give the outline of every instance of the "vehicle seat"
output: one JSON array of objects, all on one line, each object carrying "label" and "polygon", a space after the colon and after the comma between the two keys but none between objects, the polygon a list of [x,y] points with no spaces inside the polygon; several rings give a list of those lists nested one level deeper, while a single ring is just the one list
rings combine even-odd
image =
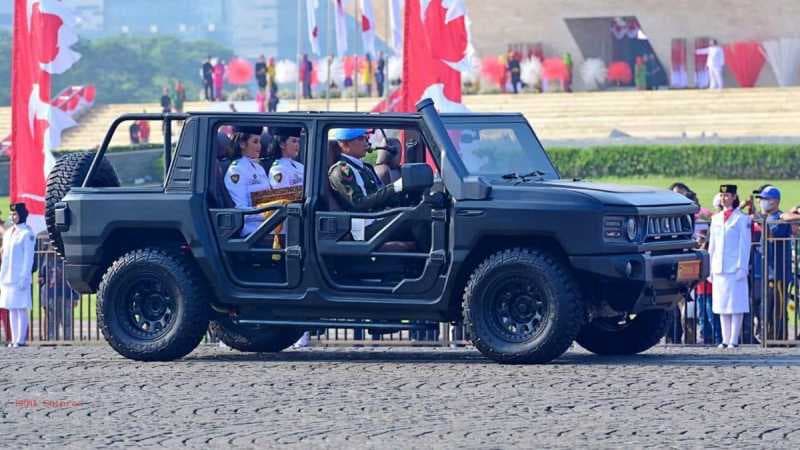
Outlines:
[{"label": "vehicle seat", "polygon": [[[387,241],[376,250],[379,252],[413,252],[416,248],[416,243],[412,241]],[[327,181],[327,169],[326,171],[325,194],[327,202],[327,211],[346,211],[340,204],[333,189]],[[328,169],[339,160],[340,154],[340,147],[336,141],[329,142],[326,160],[326,166]]]}]

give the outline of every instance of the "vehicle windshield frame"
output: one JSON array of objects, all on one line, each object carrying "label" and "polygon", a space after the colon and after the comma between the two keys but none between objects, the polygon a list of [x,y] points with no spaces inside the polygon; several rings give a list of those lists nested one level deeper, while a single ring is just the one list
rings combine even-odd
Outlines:
[{"label": "vehicle windshield frame", "polygon": [[[540,179],[549,181],[560,179],[560,173],[531,126],[523,116],[516,114],[488,115],[481,114],[442,114],[441,117],[447,133],[456,128],[507,129],[517,133],[529,133],[528,136],[544,157],[542,162],[546,163],[547,167],[536,167],[535,169],[546,173],[543,177],[530,177],[525,181],[535,181]],[[483,173],[471,171],[464,162],[460,154],[455,154],[450,158],[453,163],[458,165],[463,172],[469,176],[477,176],[484,177],[495,183],[514,183],[520,181],[517,179],[503,179],[503,175],[511,174],[515,170],[510,170],[506,173]],[[525,136],[517,135],[517,139],[521,147]],[[522,169],[515,171],[521,175],[526,174],[529,170]],[[452,142],[454,148],[459,149],[458,143]]]}]

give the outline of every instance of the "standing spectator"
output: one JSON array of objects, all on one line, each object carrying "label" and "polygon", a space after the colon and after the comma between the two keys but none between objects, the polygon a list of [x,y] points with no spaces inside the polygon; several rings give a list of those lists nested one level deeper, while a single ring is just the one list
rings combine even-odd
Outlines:
[{"label": "standing spectator", "polygon": [[[54,253],[50,252],[38,269],[39,278],[40,300],[46,311],[46,327],[48,340],[56,340],[59,336],[64,340],[73,340],[73,311],[80,297],[69,285],[64,277],[62,261],[57,260]],[[61,327],[62,332],[58,333]]]},{"label": "standing spectator", "polygon": [[367,52],[365,59],[365,65],[362,76],[362,83],[365,88],[366,93],[368,97],[372,97],[372,89],[373,69],[371,55]]},{"label": "standing spectator", "polygon": [[513,52],[509,50],[506,68],[509,75],[511,81],[511,85],[513,93],[517,94],[519,90],[521,83],[521,69],[519,60],[515,56]]},{"label": "standing spectator", "polygon": [[267,66],[265,57],[262,53],[258,59],[255,65],[255,76],[259,90],[264,91],[267,86]]},{"label": "standing spectator", "polygon": [[150,129],[149,121],[144,119],[138,121],[139,131],[139,137],[141,144],[145,144],[149,143]]},{"label": "standing spectator", "polygon": [[[698,316],[700,327],[700,331],[705,345],[720,345],[722,341],[719,316],[713,313],[712,284],[707,280],[702,280],[695,286],[695,298],[698,308]],[[699,238],[699,247],[708,250],[708,230],[701,230]]]},{"label": "standing spectator", "polygon": [[386,68],[386,60],[382,51],[380,51],[378,55],[378,59],[376,63],[375,78],[376,85],[377,91],[379,97],[383,97],[384,93],[384,86],[386,74],[385,72]]},{"label": "standing spectator", "polygon": [[637,56],[635,61],[634,76],[635,85],[638,90],[647,90],[647,71],[643,56]]},{"label": "standing spectator", "polygon": [[2,260],[0,267],[0,308],[8,309],[11,327],[11,342],[8,347],[25,346],[28,330],[28,312],[31,307],[31,292],[35,245],[35,234],[26,223],[28,211],[24,203],[11,204],[11,219],[13,226],[5,232],[3,237]]},{"label": "standing spectator", "polygon": [[267,67],[267,77],[270,96],[275,95],[277,96],[278,88],[276,78],[276,65],[274,57],[270,57]]},{"label": "standing spectator", "polygon": [[[4,341],[2,341],[4,345],[11,342],[11,331],[9,319],[9,311],[5,308],[0,307],[0,328],[2,328]],[[5,233],[6,227],[0,222],[0,236],[3,236]]]},{"label": "standing spectator", "polygon": [[267,98],[265,93],[265,89],[263,89],[259,88],[257,92],[255,100],[257,105],[257,108],[258,112],[262,113],[266,111],[266,104]]},{"label": "standing spectator", "polygon": [[271,90],[269,95],[267,108],[268,106],[268,112],[276,112],[280,100],[277,91],[273,91]]},{"label": "standing spectator", "polygon": [[781,217],[782,220],[792,222],[800,221],[800,204],[791,209],[787,212],[782,214]]},{"label": "standing spectator", "polygon": [[160,100],[160,104],[162,108],[162,113],[170,113],[172,110],[172,103],[171,98],[169,93],[169,89],[167,86],[163,86],[162,95]]},{"label": "standing spectator", "polygon": [[697,54],[703,54],[707,55],[706,63],[709,74],[709,89],[721,89],[724,87],[723,76],[723,71],[725,63],[724,49],[719,45],[717,40],[711,39],[709,47],[695,50]]},{"label": "standing spectator", "polygon": [[204,94],[204,98],[208,101],[212,101],[214,97],[213,90],[213,67],[211,61],[211,56],[209,56],[202,66],[202,71]]},{"label": "standing spectator", "polygon": [[721,185],[720,189],[723,211],[713,216],[710,228],[709,249],[711,264],[711,273],[713,312],[720,315],[722,338],[721,347],[738,348],[744,314],[749,312],[748,277],[748,267],[750,255],[751,235],[750,219],[739,210],[739,202],[736,185]]},{"label": "standing spectator", "polygon": [[302,91],[303,98],[308,99],[312,99],[311,88],[313,65],[309,59],[307,54],[304,54],[302,60],[300,70],[300,76],[302,84]]},{"label": "standing spectator", "polygon": [[782,213],[780,206],[781,192],[777,187],[767,186],[755,197],[759,199],[760,208],[764,215],[769,241],[766,249],[760,249],[767,261],[767,272],[764,277],[767,283],[767,317],[763,319],[767,327],[767,339],[775,339],[782,340],[786,338],[786,327],[787,323],[786,306],[787,285],[792,280],[791,243],[787,240],[781,240],[792,236],[791,224],[779,223]]},{"label": "standing spectator", "polygon": [[132,121],[129,127],[129,133],[130,143],[133,145],[137,145],[141,142],[140,137],[140,128],[139,121]]},{"label": "standing spectator", "polygon": [[225,68],[224,61],[220,59],[214,66],[213,73],[214,97],[216,101],[221,101],[224,99],[223,94],[223,86],[225,73],[226,69]]},{"label": "standing spectator", "polygon": [[563,80],[563,84],[562,89],[565,92],[572,92],[573,68],[573,62],[572,58],[571,53],[567,52],[564,55],[563,60],[566,70],[566,76]]},{"label": "standing spectator", "polygon": [[174,99],[173,103],[175,112],[182,113],[184,110],[184,104],[186,100],[186,92],[185,87],[181,80],[177,80],[175,85],[174,94]]}]

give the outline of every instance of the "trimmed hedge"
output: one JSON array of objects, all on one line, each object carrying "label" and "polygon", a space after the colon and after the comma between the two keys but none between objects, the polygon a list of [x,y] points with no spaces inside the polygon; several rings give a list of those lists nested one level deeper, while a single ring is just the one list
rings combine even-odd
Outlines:
[{"label": "trimmed hedge", "polygon": [[800,145],[762,144],[728,144],[724,145],[643,145],[603,146],[584,148],[548,148],[547,152],[563,177],[578,177],[589,178],[609,176],[625,177],[664,176],[676,177],[689,176],[695,177],[757,179],[797,179],[800,175]]}]

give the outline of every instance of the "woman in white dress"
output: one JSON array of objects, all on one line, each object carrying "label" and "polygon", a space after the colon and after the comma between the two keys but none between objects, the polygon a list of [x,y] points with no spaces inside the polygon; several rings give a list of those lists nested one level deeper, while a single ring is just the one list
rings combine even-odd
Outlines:
[{"label": "woman in white dress", "polygon": [[8,309],[11,328],[11,342],[8,347],[17,347],[25,345],[28,329],[28,312],[32,306],[32,297],[31,292],[35,245],[35,235],[31,228],[25,223],[28,215],[27,209],[24,203],[11,204],[11,219],[13,226],[5,231],[3,236],[2,257],[2,264],[0,268],[0,308]]},{"label": "woman in white dress", "polygon": [[739,202],[736,185],[721,185],[720,190],[723,210],[712,217],[709,240],[709,251],[711,264],[710,277],[712,284],[712,311],[720,316],[723,343],[719,347],[737,348],[739,344],[744,314],[749,312],[748,272],[751,244],[751,226],[749,217],[739,210]]}]

